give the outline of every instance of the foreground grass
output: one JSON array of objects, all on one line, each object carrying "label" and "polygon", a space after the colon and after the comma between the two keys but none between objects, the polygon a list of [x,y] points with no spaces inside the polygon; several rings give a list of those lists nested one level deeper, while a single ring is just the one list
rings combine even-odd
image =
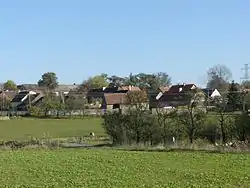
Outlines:
[{"label": "foreground grass", "polygon": [[101,136],[105,135],[104,131],[101,125],[101,119],[97,118],[81,119],[69,120],[71,119],[63,119],[59,120],[53,119],[29,119],[25,118],[23,119],[9,120],[5,120],[0,121],[0,140],[19,140],[28,139],[31,137],[41,138],[45,136],[55,138],[60,137],[83,136],[87,136],[91,132],[95,132],[96,136]]},{"label": "foreground grass", "polygon": [[6,151],[0,153],[0,175],[0,183],[1,187],[52,187],[65,188],[88,187],[100,187],[104,188],[117,187],[198,187],[247,187],[250,183],[250,159],[248,155],[238,154],[212,154],[189,152],[184,153],[174,152],[165,153],[149,152],[132,152],[108,150],[69,150],[48,151],[36,150],[10,152]]}]

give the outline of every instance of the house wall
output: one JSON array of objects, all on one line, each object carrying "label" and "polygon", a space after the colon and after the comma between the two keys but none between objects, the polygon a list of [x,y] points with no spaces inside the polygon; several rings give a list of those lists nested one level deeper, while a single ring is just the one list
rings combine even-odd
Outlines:
[{"label": "house wall", "polygon": [[215,97],[221,96],[218,90],[216,88],[211,95],[212,98]]}]

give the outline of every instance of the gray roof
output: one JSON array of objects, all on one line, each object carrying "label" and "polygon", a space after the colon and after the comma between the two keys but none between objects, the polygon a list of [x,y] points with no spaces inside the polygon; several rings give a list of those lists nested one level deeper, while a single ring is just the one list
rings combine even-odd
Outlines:
[{"label": "gray roof", "polygon": [[[75,89],[80,85],[73,84],[69,85],[63,84],[61,84],[53,91],[58,92],[67,92],[73,89]],[[23,84],[16,86],[19,88],[17,89],[24,90],[40,90],[41,88],[36,84]]]},{"label": "gray roof", "polygon": [[60,85],[56,88],[55,89],[54,91],[58,92],[56,91],[60,92],[59,91],[65,92],[69,92],[68,91],[76,89],[79,85],[75,85],[71,84],[73,85]]}]

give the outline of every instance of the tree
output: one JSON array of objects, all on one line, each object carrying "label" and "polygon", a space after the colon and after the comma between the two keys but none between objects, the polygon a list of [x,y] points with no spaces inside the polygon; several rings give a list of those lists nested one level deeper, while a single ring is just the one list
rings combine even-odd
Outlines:
[{"label": "tree", "polygon": [[215,98],[216,110],[217,121],[218,121],[220,129],[221,137],[223,143],[225,144],[227,142],[228,138],[229,128],[230,130],[229,126],[231,122],[230,121],[230,117],[227,113],[227,110],[228,98],[226,94],[222,94],[222,96],[218,97]]},{"label": "tree", "polygon": [[71,115],[72,111],[80,110],[79,111],[81,112],[82,116],[84,116],[84,112],[85,106],[87,103],[86,93],[84,92],[78,91],[74,91],[76,92],[71,92],[68,97],[65,101],[65,108]]},{"label": "tree", "polygon": [[126,85],[139,86],[138,81],[137,75],[133,75],[131,72],[128,77],[125,77],[124,85]]},{"label": "tree", "polygon": [[242,84],[241,84],[244,89],[250,89],[250,81],[246,80],[248,81],[243,81]]},{"label": "tree", "polygon": [[41,79],[38,82],[38,84],[39,86],[44,88],[48,90],[52,90],[56,88],[57,86],[58,88],[58,81],[57,81],[58,79],[56,75],[56,73],[52,72],[48,72],[43,74]]},{"label": "tree", "polygon": [[125,78],[119,77],[114,75],[110,77],[108,77],[109,85],[109,87],[117,87],[125,85]]},{"label": "tree", "polygon": [[230,69],[223,65],[215,65],[215,66],[209,69],[207,75],[208,75],[208,79],[207,88],[213,89],[226,90],[228,86],[228,82],[231,78],[232,77],[232,73],[231,73]]},{"label": "tree", "polygon": [[147,110],[147,103],[148,99],[147,94],[145,91],[130,91],[129,93],[128,91],[126,98],[126,102],[128,105],[128,109],[127,113],[129,118],[130,124],[128,124],[129,130],[134,134],[130,134],[130,135],[134,135],[136,142],[136,144],[139,144],[143,137],[143,129],[145,117],[145,113]]},{"label": "tree", "polygon": [[205,108],[201,102],[204,95],[203,93],[197,90],[195,90],[193,91],[188,93],[184,93],[185,97],[187,101],[187,109],[184,109],[179,115],[179,119],[180,123],[184,126],[184,130],[187,134],[191,144],[192,144],[197,132],[198,132],[204,123],[206,117]]},{"label": "tree", "polygon": [[168,138],[171,136],[177,136],[177,133],[178,127],[176,127],[176,117],[178,116],[177,111],[176,109],[172,110],[170,110],[162,108],[156,108],[157,118],[158,123],[161,128],[161,133],[163,140],[165,146],[166,146]]},{"label": "tree", "polygon": [[60,111],[61,112],[65,110],[65,104],[62,98],[60,97],[62,96],[53,96],[53,100],[52,109],[56,110],[56,115],[59,120],[60,115]]},{"label": "tree", "polygon": [[14,81],[10,80],[7,80],[3,85],[4,90],[16,91],[17,90],[17,86]]},{"label": "tree", "polygon": [[158,84],[157,88],[158,87],[162,87],[169,86],[171,85],[171,78],[167,73],[163,72],[159,72],[155,74],[157,75],[156,76]]},{"label": "tree", "polygon": [[236,134],[237,139],[241,140],[239,141],[244,141],[249,138],[250,138],[250,118],[248,114],[247,113],[243,113],[240,115],[236,116],[235,121],[235,129],[234,131]]},{"label": "tree", "polygon": [[228,99],[227,104],[227,109],[228,111],[232,111],[241,110],[242,108],[242,99],[243,101],[242,97],[243,97],[239,90],[238,91],[237,83],[236,85],[234,81],[232,81],[229,87],[229,90],[227,96]]},{"label": "tree", "polygon": [[148,108],[147,101],[148,103],[148,97],[146,92],[142,90],[138,91],[132,91],[128,92],[126,97],[126,101],[129,106],[129,109],[135,109],[137,114],[138,113],[141,114],[145,112]]},{"label": "tree", "polygon": [[160,87],[165,86],[169,86],[171,83],[171,79],[168,74],[163,72],[159,72],[159,73],[150,74],[140,73],[136,75],[134,75],[130,74],[128,78],[127,76],[125,83],[127,83],[127,85],[132,85],[137,86],[144,89],[155,91]]},{"label": "tree", "polygon": [[243,100],[244,98],[243,103],[243,111],[248,111],[250,106],[250,93],[244,92],[243,93]]},{"label": "tree", "polygon": [[106,74],[100,74],[102,75],[98,75],[93,77],[88,78],[86,81],[85,80],[81,86],[81,88],[94,89],[105,87],[107,87],[109,84],[107,80],[108,79]]},{"label": "tree", "polygon": [[11,99],[3,93],[0,93],[0,109],[1,111],[8,110],[11,108]]},{"label": "tree", "polygon": [[46,93],[42,101],[39,105],[39,107],[44,114],[45,117],[47,117],[49,112],[52,110],[55,110],[56,108],[57,103],[57,99],[55,99],[55,96],[51,93]]}]

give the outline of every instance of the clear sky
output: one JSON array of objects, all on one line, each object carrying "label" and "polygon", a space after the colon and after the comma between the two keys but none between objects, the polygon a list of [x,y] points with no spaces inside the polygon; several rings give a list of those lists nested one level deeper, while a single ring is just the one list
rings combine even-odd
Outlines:
[{"label": "clear sky", "polygon": [[241,69],[245,63],[250,63],[250,0],[88,0],[9,0],[0,2],[0,83],[8,79],[12,79],[18,83],[36,83],[42,73],[50,71],[56,72],[60,82],[65,84],[80,83],[88,77],[101,73],[112,75],[127,76],[130,72],[135,73],[143,72],[147,73],[158,72],[166,72],[171,76],[174,83],[181,82],[193,82],[202,86],[206,81],[206,70],[216,64],[224,64],[231,69],[235,80],[239,81],[243,73]]}]

